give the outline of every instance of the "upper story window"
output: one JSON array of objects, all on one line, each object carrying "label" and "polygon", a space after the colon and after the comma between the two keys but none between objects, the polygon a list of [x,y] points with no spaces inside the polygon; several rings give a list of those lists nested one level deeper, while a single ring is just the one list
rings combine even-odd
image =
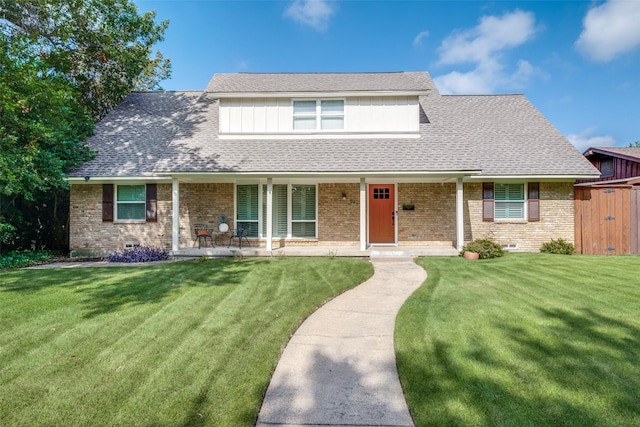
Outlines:
[{"label": "upper story window", "polygon": [[344,100],[293,100],[293,130],[344,130]]}]

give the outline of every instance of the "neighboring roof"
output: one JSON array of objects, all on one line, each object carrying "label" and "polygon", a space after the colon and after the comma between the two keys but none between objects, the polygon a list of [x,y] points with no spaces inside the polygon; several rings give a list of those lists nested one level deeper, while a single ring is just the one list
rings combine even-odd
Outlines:
[{"label": "neighboring roof", "polygon": [[[599,176],[598,170],[563,137],[523,95],[443,96],[436,92],[420,97],[421,115],[418,139],[254,140],[219,140],[218,135],[219,100],[211,93],[173,92],[134,93],[98,125],[95,136],[88,139],[89,146],[99,151],[96,158],[69,176],[139,176],[187,172],[210,173],[230,172],[243,173],[271,173],[278,172],[301,173],[374,173],[403,172],[432,173],[456,171],[481,171],[481,176],[489,177],[512,176]],[[369,82],[405,75],[426,80],[418,84],[425,88],[433,85],[428,73],[382,73],[378,74],[331,75],[341,77],[332,83],[335,90],[337,81],[348,82],[344,87],[353,88],[357,80],[353,76],[366,76]],[[303,76],[328,76],[324,74],[314,75],[253,75],[222,75],[224,76],[279,76],[273,87],[284,88],[283,82]],[[211,84],[222,82],[226,77],[218,81],[214,75]]]},{"label": "neighboring roof", "polygon": [[624,158],[633,161],[640,162],[640,147],[591,147],[584,152],[584,156],[589,156],[595,154],[599,154],[622,158]]},{"label": "neighboring roof", "polygon": [[250,73],[226,74],[215,74],[209,83],[205,91],[216,95],[250,93],[258,92],[267,94],[299,92],[303,93],[318,92],[386,92],[390,91],[413,92],[438,91],[427,72],[388,72],[384,73],[281,73],[262,74]]}]

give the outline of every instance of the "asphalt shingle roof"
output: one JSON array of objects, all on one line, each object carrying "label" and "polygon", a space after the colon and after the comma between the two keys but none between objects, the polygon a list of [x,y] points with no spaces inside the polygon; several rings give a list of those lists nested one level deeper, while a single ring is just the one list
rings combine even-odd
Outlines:
[{"label": "asphalt shingle roof", "polygon": [[207,86],[206,91],[218,94],[231,94],[260,92],[267,93],[290,92],[316,92],[405,91],[416,92],[433,91],[437,93],[437,89],[428,74],[424,72],[389,72],[387,73],[280,73],[270,74],[243,73],[233,74],[215,74]]},{"label": "asphalt shingle roof", "polygon": [[640,147],[592,147],[586,151],[588,152],[591,149],[595,149],[602,153],[609,154],[614,156],[618,155],[633,159],[640,162]]},{"label": "asphalt shingle roof", "polygon": [[[312,173],[333,172],[442,172],[456,170],[480,170],[484,176],[575,175],[599,175],[598,171],[559,133],[523,95],[441,96],[436,90],[419,98],[424,114],[420,122],[420,138],[404,139],[257,140],[253,139],[238,140],[218,139],[219,100],[212,93],[176,92],[134,93],[98,125],[95,135],[88,140],[89,145],[99,151],[96,159],[74,172],[70,176],[98,175],[103,176],[142,176],[152,174],[179,172],[233,172],[244,173],[295,172]],[[387,74],[410,74],[412,79],[422,80],[423,89],[433,84],[427,73],[385,73],[381,76],[365,74],[373,80],[388,78]],[[363,74],[347,75],[319,75],[332,77],[341,82]],[[322,92],[330,86],[337,90],[338,84],[323,82]],[[290,87],[279,81],[271,84],[275,88]],[[345,90],[354,90],[355,77]],[[295,75],[281,75],[286,82]],[[209,86],[219,82],[215,76]],[[249,92],[258,89],[250,85]]]},{"label": "asphalt shingle roof", "polygon": [[93,136],[89,137],[86,142],[96,153],[95,159],[84,164],[68,176],[132,177],[153,175],[153,170],[157,161],[162,159],[168,145],[176,135],[179,129],[185,132],[183,124],[187,116],[198,112],[197,100],[203,92],[183,91],[185,92],[133,92],[117,107],[96,125]]}]

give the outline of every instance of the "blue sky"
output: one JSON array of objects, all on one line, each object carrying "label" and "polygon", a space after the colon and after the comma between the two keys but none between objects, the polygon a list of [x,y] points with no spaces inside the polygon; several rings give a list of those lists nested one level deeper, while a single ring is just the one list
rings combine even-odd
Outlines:
[{"label": "blue sky", "polygon": [[590,146],[625,146],[640,139],[640,0],[574,1],[384,1],[335,0],[227,1],[134,0],[141,12],[155,9],[158,19],[171,21],[164,40],[156,47],[172,60],[172,78],[162,83],[165,90],[203,89],[214,73],[257,72],[324,72],[429,71],[442,94],[524,93],[543,114],[581,151]]}]

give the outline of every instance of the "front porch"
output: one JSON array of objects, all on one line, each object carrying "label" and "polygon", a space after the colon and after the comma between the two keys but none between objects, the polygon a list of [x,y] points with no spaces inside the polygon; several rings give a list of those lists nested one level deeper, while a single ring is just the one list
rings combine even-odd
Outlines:
[{"label": "front porch", "polygon": [[450,245],[428,245],[370,246],[362,251],[358,245],[317,245],[313,246],[287,246],[269,250],[264,247],[242,247],[244,248],[222,246],[202,248],[185,248],[172,251],[173,256],[177,258],[223,257],[307,257],[317,256],[371,258],[404,257],[433,256],[457,256],[459,253],[457,249]]}]

